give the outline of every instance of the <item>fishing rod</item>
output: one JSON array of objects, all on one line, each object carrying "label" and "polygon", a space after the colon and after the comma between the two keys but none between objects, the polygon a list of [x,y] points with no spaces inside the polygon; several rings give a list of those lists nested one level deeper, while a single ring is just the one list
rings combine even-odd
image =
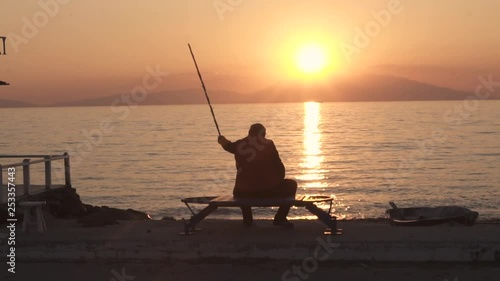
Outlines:
[{"label": "fishing rod", "polygon": [[191,47],[189,43],[188,42],[188,46],[195,65],[196,69],[204,91],[206,98],[207,101],[210,108],[213,119],[219,136],[221,136],[221,135],[218,124],[216,119],[215,114],[210,101],[205,85],[200,72],[194,55]]}]

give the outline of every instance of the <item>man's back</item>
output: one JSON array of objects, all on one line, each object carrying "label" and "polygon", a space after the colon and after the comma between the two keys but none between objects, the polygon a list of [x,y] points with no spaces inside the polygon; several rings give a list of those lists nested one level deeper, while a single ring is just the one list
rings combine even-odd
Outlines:
[{"label": "man's back", "polygon": [[250,137],[246,137],[233,143],[234,147],[234,152],[237,169],[237,175],[235,185],[235,193],[245,193],[260,192],[272,189],[279,185],[285,176],[285,169],[278,152],[272,140],[261,138],[258,139]]}]

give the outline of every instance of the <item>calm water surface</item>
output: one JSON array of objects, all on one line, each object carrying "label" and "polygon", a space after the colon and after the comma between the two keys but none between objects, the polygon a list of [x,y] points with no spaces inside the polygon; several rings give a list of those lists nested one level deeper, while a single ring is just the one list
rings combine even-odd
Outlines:
[{"label": "calm water surface", "polygon": [[[334,212],[341,218],[370,218],[383,217],[390,200],[401,206],[444,205],[461,205],[480,212],[480,218],[500,218],[500,101],[480,101],[478,108],[458,109],[463,102],[447,102],[310,103],[214,105],[221,132],[232,141],[245,136],[250,124],[261,121],[267,128],[268,137],[273,139],[287,168],[287,177],[299,181],[299,194],[331,195],[336,198]],[[207,105],[177,105],[172,106],[148,106],[132,108],[88,107],[0,109],[1,154],[58,154],[69,151],[72,156],[72,181],[85,203],[123,208],[132,208],[148,212],[155,218],[166,216],[189,218],[189,212],[179,200],[183,197],[231,194],[235,175],[233,156],[221,149],[217,142],[217,133]],[[217,210],[216,216],[228,218],[240,218],[240,211],[233,209]],[[290,216],[297,218],[310,217],[303,209],[292,209]],[[270,218],[276,210],[258,209],[256,213],[258,217]],[[43,183],[42,167],[35,169],[35,181]]]}]

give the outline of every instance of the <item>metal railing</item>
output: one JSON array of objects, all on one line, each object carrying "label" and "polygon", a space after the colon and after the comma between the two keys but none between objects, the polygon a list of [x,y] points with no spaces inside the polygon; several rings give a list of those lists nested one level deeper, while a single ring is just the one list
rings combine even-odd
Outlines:
[{"label": "metal railing", "polygon": [[[8,39],[4,36],[0,36],[0,40],[2,41],[2,44],[0,44],[0,55],[6,55],[6,39]],[[9,85],[9,83],[4,81],[1,81],[0,79],[0,86],[4,86]]]},{"label": "metal railing", "polygon": [[12,164],[4,165],[0,165],[0,189],[3,193],[3,171],[11,168],[22,167],[23,173],[23,185],[24,189],[23,196],[30,196],[30,187],[32,186],[30,169],[32,165],[44,163],[45,167],[45,190],[49,190],[53,187],[52,180],[52,162],[55,161],[60,160],[64,161],[64,175],[65,185],[57,187],[71,187],[70,158],[70,156],[67,152],[61,155],[0,155],[0,160],[4,158],[8,158],[12,159],[19,158],[24,158],[22,162]]},{"label": "metal railing", "polygon": [[[0,36],[1,41],[2,39],[2,44],[0,45],[2,48],[2,50],[0,50],[0,55],[6,55],[6,39],[8,39],[4,36]],[[2,52],[3,49],[3,54]]]}]

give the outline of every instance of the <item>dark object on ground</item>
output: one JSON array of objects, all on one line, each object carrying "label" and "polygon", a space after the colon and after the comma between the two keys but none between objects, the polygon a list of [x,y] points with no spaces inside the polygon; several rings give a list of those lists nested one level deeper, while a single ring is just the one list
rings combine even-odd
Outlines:
[{"label": "dark object on ground", "polygon": [[119,224],[118,222],[111,214],[107,213],[95,213],[83,217],[81,218],[76,222],[81,223],[83,227],[100,227],[108,225],[114,225]]},{"label": "dark object on ground", "polygon": [[39,194],[33,195],[22,201],[43,201],[47,202],[47,207],[50,214],[58,218],[68,219],[75,218],[86,227],[116,224],[118,220],[150,220],[149,214],[131,209],[123,210],[104,206],[102,207],[94,206],[82,203],[80,197],[77,193],[75,188],[65,187],[44,192]]},{"label": "dark object on ground", "polygon": [[138,211],[131,209],[124,210],[115,208],[111,208],[106,206],[98,207],[100,206],[94,206],[86,204],[83,204],[87,211],[86,216],[100,214],[105,214],[110,216],[117,220],[148,220],[150,219],[149,215],[143,212]]},{"label": "dark object on ground", "polygon": [[389,215],[392,224],[398,226],[428,226],[446,223],[458,223],[466,225],[473,225],[476,221],[479,214],[464,207],[454,206],[424,207],[398,208],[393,202],[390,202],[393,208],[386,211]]},{"label": "dark object on ground", "polygon": [[81,223],[85,227],[97,227],[101,226],[119,224],[117,220],[147,220],[151,218],[145,213],[141,212],[130,209],[124,210],[114,208],[110,208],[106,206],[101,207],[84,204],[82,205],[87,209],[87,214],[78,220],[78,223]]},{"label": "dark object on ground", "polygon": [[80,197],[77,193],[75,188],[67,187],[56,189],[51,190],[38,194],[29,196],[28,198],[22,201],[43,201],[47,202],[48,209],[50,213],[54,216],[58,218],[78,218],[83,216],[87,214],[87,211],[80,199]]},{"label": "dark object on ground", "polygon": [[161,220],[177,221],[176,220],[176,219],[170,216],[165,216],[167,217],[163,217]]}]

